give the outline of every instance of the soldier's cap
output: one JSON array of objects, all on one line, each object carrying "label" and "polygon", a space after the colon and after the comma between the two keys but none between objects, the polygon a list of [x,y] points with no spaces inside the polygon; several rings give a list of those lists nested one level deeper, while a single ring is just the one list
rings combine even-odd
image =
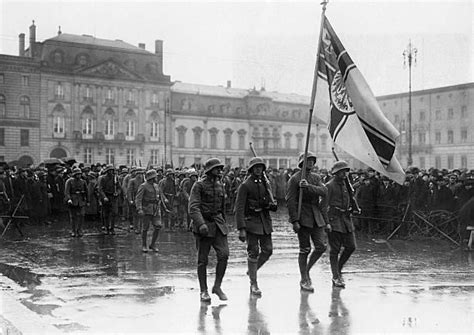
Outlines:
[{"label": "soldier's cap", "polygon": [[340,161],[336,161],[333,165],[331,169],[331,172],[333,175],[340,171],[346,170],[349,171],[350,169],[350,168],[347,162],[342,160]]},{"label": "soldier's cap", "polygon": [[137,167],[135,171],[136,174],[140,174],[145,173],[145,168],[143,167]]},{"label": "soldier's cap", "polygon": [[262,166],[264,171],[266,170],[266,165],[264,161],[261,157],[253,157],[249,162],[248,171],[252,170],[255,166],[261,165]]},{"label": "soldier's cap", "polygon": [[198,172],[193,168],[192,168],[188,170],[188,173],[189,177],[194,176],[198,176]]},{"label": "soldier's cap", "polygon": [[72,176],[78,175],[79,173],[79,175],[83,173],[82,172],[80,168],[74,168],[72,171]]},{"label": "soldier's cap", "polygon": [[99,177],[98,176],[98,173],[94,171],[90,171],[88,174],[88,176],[95,178]]},{"label": "soldier's cap", "polygon": [[165,176],[172,175],[176,174],[175,173],[175,171],[173,169],[169,168],[167,170],[166,168]]},{"label": "soldier's cap", "polygon": [[109,171],[115,171],[115,169],[113,165],[109,164],[110,165],[107,165],[103,171],[105,173],[107,173]]},{"label": "soldier's cap", "polygon": [[157,173],[156,170],[152,169],[147,171],[146,170],[145,176],[145,180],[149,180],[157,177]]},{"label": "soldier's cap", "polygon": [[132,166],[130,170],[131,175],[132,174],[136,172],[137,171],[137,167],[136,166]]},{"label": "soldier's cap", "polygon": [[[309,151],[308,151],[306,156],[306,160],[313,159],[316,163],[317,158],[315,154]],[[304,153],[301,153],[298,160],[298,167],[301,168],[302,168],[304,161]]]},{"label": "soldier's cap", "polygon": [[213,170],[213,169],[218,167],[223,168],[224,166],[218,158],[211,158],[207,160],[204,165],[204,173],[206,174]]}]

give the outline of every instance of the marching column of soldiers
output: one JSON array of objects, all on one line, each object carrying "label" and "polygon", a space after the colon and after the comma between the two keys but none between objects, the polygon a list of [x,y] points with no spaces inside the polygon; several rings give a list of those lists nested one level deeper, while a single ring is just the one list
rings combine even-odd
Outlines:
[{"label": "marching column of soldiers", "polygon": [[[343,161],[337,161],[330,170],[317,168],[317,156],[309,151],[306,156],[300,155],[296,169],[271,169],[260,156],[251,159],[247,169],[226,167],[216,158],[211,158],[202,166],[193,166],[189,169],[127,167],[99,164],[88,166],[81,164],[64,165],[58,164],[46,164],[36,168],[17,168],[0,163],[0,212],[3,218],[27,217],[32,225],[66,222],[67,215],[72,238],[83,237],[84,220],[99,222],[98,227],[103,235],[115,235],[115,227],[122,227],[121,222],[126,222],[130,233],[141,234],[143,252],[158,252],[157,242],[160,231],[188,230],[194,232],[198,254],[198,265],[197,269],[202,301],[210,301],[207,285],[207,266],[210,247],[214,248],[217,255],[216,277],[212,290],[222,301],[228,299],[221,287],[229,256],[227,216],[234,215],[239,239],[246,244],[250,294],[261,297],[262,292],[257,282],[257,271],[268,261],[273,251],[272,237],[273,224],[270,212],[286,206],[291,225],[298,238],[299,248],[300,289],[311,292],[315,290],[310,275],[312,267],[326,250],[328,240],[333,287],[345,287],[342,272],[343,267],[356,248],[355,230],[371,233],[389,233],[400,221],[399,210],[414,210],[427,212],[439,210],[457,213],[461,234],[466,234],[466,225],[474,225],[474,170],[460,169],[449,170],[408,168],[404,185],[398,185],[370,168],[354,171]],[[148,230],[152,228],[152,237],[148,244]],[[302,166],[306,166],[303,179]]]}]

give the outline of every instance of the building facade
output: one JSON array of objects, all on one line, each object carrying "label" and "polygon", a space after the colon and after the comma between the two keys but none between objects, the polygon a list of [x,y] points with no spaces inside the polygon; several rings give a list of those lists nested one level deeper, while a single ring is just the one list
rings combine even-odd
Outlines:
[{"label": "building facade", "polygon": [[[253,89],[249,90],[232,88],[229,80],[226,86],[211,86],[176,82],[171,89],[171,111],[172,115],[171,126],[174,132],[172,150],[174,163],[180,166],[189,166],[193,164],[201,164],[210,157],[219,157],[226,165],[244,167],[253,156],[250,146],[251,142],[256,153],[266,161],[267,165],[273,168],[281,168],[295,167],[300,153],[304,151],[308,120],[308,112],[309,98],[304,96],[271,92]],[[330,140],[326,126],[319,120],[314,118],[309,144],[309,150],[318,153],[318,166],[328,168],[333,162]]]},{"label": "building facade", "polygon": [[[411,102],[412,106],[411,110],[412,156],[414,166],[427,169],[433,167],[440,169],[467,168],[471,170],[474,166],[474,136],[473,132],[474,126],[474,83],[464,84],[412,92]],[[389,119],[401,133],[396,153],[402,165],[407,167],[409,146],[409,93],[403,93],[378,97],[379,104],[386,115]]]}]

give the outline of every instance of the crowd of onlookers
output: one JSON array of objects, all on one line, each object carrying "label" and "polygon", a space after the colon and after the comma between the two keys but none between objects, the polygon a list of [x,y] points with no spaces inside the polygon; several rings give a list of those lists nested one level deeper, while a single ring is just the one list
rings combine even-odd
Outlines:
[{"label": "crowd of onlookers", "polygon": [[[370,168],[363,170],[351,171],[349,175],[361,213],[357,220],[359,229],[370,231],[392,229],[394,224],[400,219],[399,215],[408,205],[411,210],[431,211],[435,210],[458,211],[474,194],[474,170],[456,169],[450,171],[435,169],[424,170],[413,167],[406,170],[406,178],[403,185],[397,184]],[[72,164],[43,164],[36,168],[21,168],[11,167],[6,164],[0,165],[0,213],[10,215],[14,211],[29,216],[30,223],[47,223],[67,212],[67,204],[65,200],[65,181],[71,177],[72,169],[79,167],[82,173],[81,178],[87,182],[88,201],[85,211],[86,218],[101,221],[101,202],[97,192],[98,179],[106,168],[105,164],[84,165],[75,162]],[[157,171],[159,184],[168,202],[167,211],[162,211],[162,219],[164,228],[169,230],[190,228],[190,220],[187,214],[187,204],[190,188],[203,171],[198,165],[187,168],[154,167]],[[118,194],[118,215],[123,221],[131,220],[127,192],[128,182],[142,169],[135,167],[120,166],[114,169],[119,187]],[[232,213],[238,187],[247,175],[246,168],[238,168],[225,167],[222,178],[226,194],[226,210]],[[274,196],[280,206],[285,206],[285,197],[287,182],[296,169],[274,169],[270,167],[265,171]],[[331,177],[331,171],[316,168],[315,172],[319,174],[323,182],[327,182]]]}]

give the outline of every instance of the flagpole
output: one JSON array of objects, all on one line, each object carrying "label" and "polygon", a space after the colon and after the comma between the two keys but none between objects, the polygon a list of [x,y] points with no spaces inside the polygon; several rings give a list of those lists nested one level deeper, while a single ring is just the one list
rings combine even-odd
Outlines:
[{"label": "flagpole", "polygon": [[[322,7],[320,27],[318,43],[314,73],[313,82],[312,92],[310,101],[308,126],[307,131],[305,145],[304,157],[300,180],[306,179],[306,168],[307,164],[306,159],[308,153],[309,141],[311,130],[312,119],[315,100],[317,89],[317,83],[319,64],[319,56],[321,48],[321,42],[324,22],[325,16],[326,7],[329,0],[323,0],[321,3]],[[301,214],[303,191],[301,187],[299,191],[298,209],[297,216],[299,221]]]}]

